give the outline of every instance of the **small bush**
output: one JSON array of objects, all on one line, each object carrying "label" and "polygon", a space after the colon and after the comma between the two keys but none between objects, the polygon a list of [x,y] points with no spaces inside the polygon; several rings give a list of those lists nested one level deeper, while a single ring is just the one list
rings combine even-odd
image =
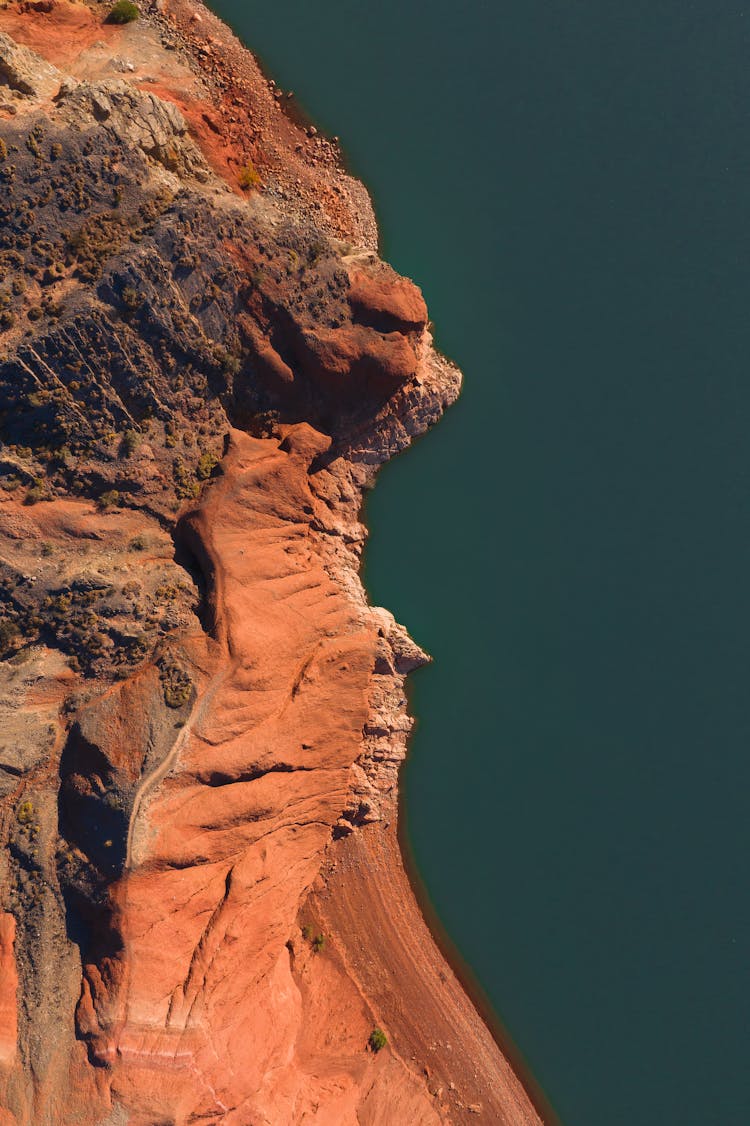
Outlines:
[{"label": "small bush", "polygon": [[368,1046],[372,1052],[377,1053],[387,1045],[388,1041],[386,1036],[382,1029],[376,1027],[371,1031],[368,1041]]},{"label": "small bush", "polygon": [[141,442],[142,436],[138,431],[131,429],[123,434],[120,450],[122,456],[128,458],[136,451]]},{"label": "small bush", "polygon": [[174,710],[183,706],[189,701],[191,687],[189,683],[185,684],[169,684],[164,686],[164,696],[166,705]]},{"label": "small bush", "polygon": [[145,536],[138,535],[131,540],[129,546],[132,551],[144,551],[146,544]]},{"label": "small bush", "polygon": [[320,953],[324,949],[326,942],[326,936],[319,932],[312,940],[312,948],[314,953]]},{"label": "small bush", "polygon": [[112,508],[118,505],[120,501],[120,491],[112,489],[105,492],[98,499],[98,505],[100,509],[105,510]]},{"label": "small bush", "polygon": [[137,310],[143,304],[144,298],[141,292],[131,286],[127,286],[123,288],[121,295],[123,304],[130,312]]},{"label": "small bush", "polygon": [[45,495],[44,487],[38,484],[34,484],[27,490],[23,501],[24,505],[31,506],[42,500]]},{"label": "small bush", "polygon": [[16,814],[18,823],[24,825],[29,824],[33,819],[35,814],[34,805],[30,800],[25,800],[19,807]]},{"label": "small bush", "polygon": [[209,452],[204,452],[201,456],[196,467],[196,476],[199,480],[204,481],[210,478],[212,472],[217,463],[217,459],[213,453]]},{"label": "small bush", "polygon": [[173,475],[175,483],[175,488],[176,496],[181,499],[189,499],[197,497],[200,491],[200,487],[197,481],[193,480],[190,472],[181,457],[177,456],[173,462]]},{"label": "small bush", "polygon": [[11,653],[14,647],[14,643],[20,634],[20,630],[16,624],[7,620],[0,622],[0,657],[6,656]]},{"label": "small bush", "polygon": [[172,709],[179,709],[189,702],[192,694],[192,683],[189,676],[185,670],[168,658],[163,662],[160,673],[165,704]]},{"label": "small bush", "polygon": [[261,177],[253,163],[249,161],[240,171],[238,175],[238,182],[240,187],[245,190],[257,188],[261,182]]},{"label": "small bush", "polygon": [[139,10],[136,4],[128,0],[116,0],[116,2],[108,14],[106,22],[117,24],[126,24],[139,18]]}]

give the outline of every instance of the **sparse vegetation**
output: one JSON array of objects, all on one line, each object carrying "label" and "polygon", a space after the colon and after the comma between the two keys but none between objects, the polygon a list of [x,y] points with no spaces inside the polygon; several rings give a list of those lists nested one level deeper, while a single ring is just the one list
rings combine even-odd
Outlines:
[{"label": "sparse vegetation", "polygon": [[[131,667],[147,656],[153,646],[153,641],[146,633],[134,631],[129,622],[125,630],[117,619],[124,613],[119,598],[128,596],[103,582],[94,582],[89,578],[76,579],[70,586],[51,590],[45,595],[40,591],[39,600],[31,599],[24,585],[6,577],[0,584],[0,597],[6,625],[0,627],[0,655],[15,661],[23,655],[30,656],[30,644],[40,640],[56,646],[66,654],[73,669],[88,674],[96,668],[114,670]],[[145,622],[148,631],[158,623]],[[41,544],[41,555],[49,554]],[[25,648],[18,649],[19,644],[25,644]]]},{"label": "sparse vegetation", "polygon": [[325,935],[322,932],[314,933],[311,925],[306,924],[301,927],[301,936],[305,941],[310,943],[313,953],[320,954],[325,947],[327,940]]},{"label": "sparse vegetation", "polygon": [[370,1034],[368,1041],[368,1047],[372,1052],[377,1053],[383,1049],[387,1045],[388,1041],[386,1036],[382,1029],[375,1027]]},{"label": "sparse vegetation", "polygon": [[[93,282],[98,278],[104,260],[117,253],[126,245],[132,233],[121,218],[112,214],[94,214],[89,217],[76,232],[69,236],[66,247],[69,263],[75,262],[77,276],[83,281]],[[72,204],[77,211],[84,211],[87,203],[82,196]]]}]

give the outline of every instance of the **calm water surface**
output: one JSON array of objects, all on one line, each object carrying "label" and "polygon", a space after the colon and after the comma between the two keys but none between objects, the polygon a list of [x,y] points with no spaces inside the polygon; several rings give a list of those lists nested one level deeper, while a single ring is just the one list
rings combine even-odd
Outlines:
[{"label": "calm water surface", "polygon": [[369,507],[368,585],[437,659],[413,681],[419,726],[405,780],[411,845],[435,906],[566,1126],[746,1126],[750,1121],[748,1050],[748,784],[750,772],[750,506],[748,471],[750,440],[750,9],[720,0],[466,0],[258,4],[215,0],[216,6],[328,131],[343,137],[353,167],[373,190],[389,260],[422,283],[438,328],[438,342],[466,371],[465,396],[434,433],[384,472]]}]

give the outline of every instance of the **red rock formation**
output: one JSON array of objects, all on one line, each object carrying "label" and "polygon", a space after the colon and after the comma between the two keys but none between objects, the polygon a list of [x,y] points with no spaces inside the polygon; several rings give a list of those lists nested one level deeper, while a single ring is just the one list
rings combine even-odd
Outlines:
[{"label": "red rock formation", "polygon": [[[92,170],[72,204],[83,212],[75,238],[64,233],[65,265],[46,281],[29,266],[0,360],[0,397],[4,410],[0,505],[2,715],[11,747],[0,754],[4,857],[0,952],[0,1120],[17,1123],[373,1124],[462,1122],[539,1124],[537,1112],[428,934],[404,874],[396,839],[398,773],[410,731],[403,677],[427,659],[387,611],[368,606],[358,575],[364,531],[357,517],[377,466],[434,422],[458,393],[459,373],[433,352],[421,293],[377,260],[367,195],[338,165],[335,147],[287,118],[252,58],[207,10],[175,0],[129,29],[102,28],[100,10],[56,0],[52,6],[0,9],[0,27],[62,69],[56,100],[35,84],[0,115],[0,124],[26,130],[32,188],[49,139],[40,121],[76,148],[70,165]],[[263,188],[241,203],[238,173],[252,159]],[[389,1044],[377,1053],[367,1046],[373,1027],[383,1027]],[[23,206],[7,216],[25,231],[30,222]]]},{"label": "red rock formation", "polygon": [[17,1000],[18,978],[14,952],[14,943],[16,930],[15,919],[11,914],[3,913],[0,917],[0,1063],[5,1069],[15,1063],[17,1044]]}]

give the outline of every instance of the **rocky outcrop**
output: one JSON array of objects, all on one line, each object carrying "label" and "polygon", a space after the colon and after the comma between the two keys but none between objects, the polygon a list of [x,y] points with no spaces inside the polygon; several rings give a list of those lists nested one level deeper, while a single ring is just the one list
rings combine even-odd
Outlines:
[{"label": "rocky outcrop", "polygon": [[[370,206],[328,149],[286,117],[254,62],[210,14],[173,3],[125,30],[102,29],[100,10],[57,1],[44,10],[3,8],[0,22],[26,45],[0,37],[4,74],[15,74],[12,112],[0,109],[0,266],[0,717],[0,806],[5,844],[0,875],[0,1104],[4,1121],[20,1123],[431,1123],[469,1121],[538,1123],[529,1100],[431,940],[408,887],[395,840],[398,774],[410,728],[403,678],[428,658],[386,610],[368,606],[359,577],[362,497],[380,465],[436,421],[459,392],[460,374],[433,350],[421,292],[378,260],[372,248]],[[372,1051],[370,1033],[385,1028],[388,1046]],[[62,50],[70,26],[83,46]],[[311,216],[310,185],[324,204]]]},{"label": "rocky outcrop", "polygon": [[5,86],[18,93],[29,96],[51,96],[59,91],[63,75],[58,70],[35,53],[16,42],[7,35],[0,31],[0,87]]},{"label": "rocky outcrop", "polygon": [[150,94],[136,91],[124,81],[109,80],[101,83],[67,83],[58,95],[58,101],[63,103],[67,118],[73,122],[92,118],[98,123],[103,123],[115,144],[135,148],[182,177],[194,177],[204,183],[208,180],[208,169],[204,159],[189,137],[187,124],[180,110],[172,103]]}]

